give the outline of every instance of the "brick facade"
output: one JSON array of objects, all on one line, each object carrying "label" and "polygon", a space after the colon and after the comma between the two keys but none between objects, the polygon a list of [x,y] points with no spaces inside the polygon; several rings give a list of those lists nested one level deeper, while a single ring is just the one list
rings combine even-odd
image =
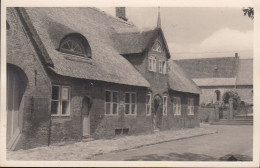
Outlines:
[{"label": "brick facade", "polygon": [[16,148],[29,148],[48,144],[48,137],[49,119],[45,118],[49,116],[49,103],[51,92],[51,83],[49,79],[32,46],[29,40],[24,33],[22,26],[19,20],[17,19],[17,15],[13,8],[7,8],[7,18],[10,28],[7,32],[7,67],[13,67],[20,68],[26,76],[27,80],[27,84],[26,89],[23,96],[20,107],[19,112],[21,116],[20,131],[22,132],[22,136],[16,146]]},{"label": "brick facade", "polygon": [[[58,75],[51,70],[47,68],[37,52],[40,46],[34,47],[38,44],[32,42],[30,36],[34,36],[34,34],[27,34],[14,8],[8,8],[7,18],[10,28],[7,32],[7,65],[20,68],[24,73],[28,80],[20,108],[20,115],[22,119],[20,123],[21,133],[21,137],[16,145],[16,149],[22,148],[24,149],[66,141],[78,141],[82,139],[82,106],[84,97],[88,97],[91,101],[90,116],[90,135],[94,138],[107,138],[115,136],[115,129],[129,129],[128,135],[144,133],[151,133],[153,129],[152,115],[146,115],[146,97],[147,93],[152,93],[152,102],[155,95],[167,95],[167,115],[162,116],[162,103],[157,114],[157,119],[160,124],[160,129],[162,130],[174,128],[193,127],[199,126],[198,113],[199,95],[187,93],[170,91],[167,82],[168,74],[159,73],[159,65],[158,60],[167,61],[166,50],[161,36],[156,37],[163,47],[162,52],[157,52],[150,49],[140,54],[125,55],[125,57],[150,84],[150,88],[141,87],[118,84],[101,81],[96,81],[85,79],[79,79],[71,77],[66,77]],[[70,86],[70,109],[69,107],[70,114],[67,116],[50,116],[52,96],[51,92],[53,84],[57,85]],[[118,115],[105,115],[105,94],[106,90],[118,91],[119,101],[119,106]],[[125,92],[132,92],[136,93],[137,107],[136,115],[125,115]],[[181,116],[175,116],[173,108],[173,96],[181,96],[182,110]],[[156,68],[156,72],[148,71],[148,57],[152,55],[157,59]],[[189,97],[194,98],[195,111],[193,115],[187,115],[187,101]]]}]

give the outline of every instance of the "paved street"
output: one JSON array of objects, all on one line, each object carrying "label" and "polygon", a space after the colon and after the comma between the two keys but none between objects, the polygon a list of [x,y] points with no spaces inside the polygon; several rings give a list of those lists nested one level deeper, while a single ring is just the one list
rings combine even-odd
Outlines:
[{"label": "paved street", "polygon": [[125,151],[105,154],[92,157],[91,160],[107,160],[111,161],[134,160],[151,160],[156,161],[161,160],[188,161],[203,160],[207,161],[222,160],[226,160],[232,155],[239,160],[252,160],[253,142],[253,127],[248,125],[244,126],[236,126],[218,125],[220,126],[212,125],[208,125],[205,127],[218,130],[218,133],[197,137],[180,140],[154,145],[143,147],[137,149],[133,149]]}]

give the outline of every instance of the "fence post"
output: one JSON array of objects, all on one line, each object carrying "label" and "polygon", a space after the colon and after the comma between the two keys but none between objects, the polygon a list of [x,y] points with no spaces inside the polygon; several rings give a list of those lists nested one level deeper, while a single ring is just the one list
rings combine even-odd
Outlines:
[{"label": "fence post", "polygon": [[217,105],[219,104],[215,105],[215,117],[216,115],[215,120],[218,121],[219,121],[219,105]]},{"label": "fence post", "polygon": [[229,119],[233,119],[233,111],[234,113],[233,104],[233,98],[229,98]]}]

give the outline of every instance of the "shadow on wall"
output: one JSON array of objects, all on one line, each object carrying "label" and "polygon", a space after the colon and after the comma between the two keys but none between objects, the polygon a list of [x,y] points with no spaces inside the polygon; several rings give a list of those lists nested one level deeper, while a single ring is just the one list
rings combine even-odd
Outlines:
[{"label": "shadow on wall", "polygon": [[171,153],[167,154],[161,155],[156,154],[152,154],[143,156],[136,156],[132,158],[127,160],[128,161],[252,161],[252,159],[250,156],[237,154],[228,154],[224,156],[219,158],[215,158],[211,156],[202,154],[186,153],[181,154],[177,153]]}]

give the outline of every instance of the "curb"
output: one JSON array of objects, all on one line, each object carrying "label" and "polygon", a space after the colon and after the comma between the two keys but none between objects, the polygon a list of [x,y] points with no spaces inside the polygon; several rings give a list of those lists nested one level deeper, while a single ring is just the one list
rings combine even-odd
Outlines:
[{"label": "curb", "polygon": [[109,153],[114,153],[118,152],[125,151],[133,149],[141,148],[142,147],[154,145],[163,143],[168,142],[182,140],[191,138],[203,136],[213,134],[218,133],[218,131],[216,129],[215,132],[208,133],[198,134],[200,135],[195,135],[187,137],[183,137],[179,138],[166,140],[162,141],[155,142],[153,143],[145,144],[141,145],[128,148],[120,149],[116,150],[112,150],[112,151],[106,153],[106,152],[104,153],[100,152],[102,153],[97,153],[88,157],[88,159],[91,159],[91,157],[96,156],[98,156]]}]

